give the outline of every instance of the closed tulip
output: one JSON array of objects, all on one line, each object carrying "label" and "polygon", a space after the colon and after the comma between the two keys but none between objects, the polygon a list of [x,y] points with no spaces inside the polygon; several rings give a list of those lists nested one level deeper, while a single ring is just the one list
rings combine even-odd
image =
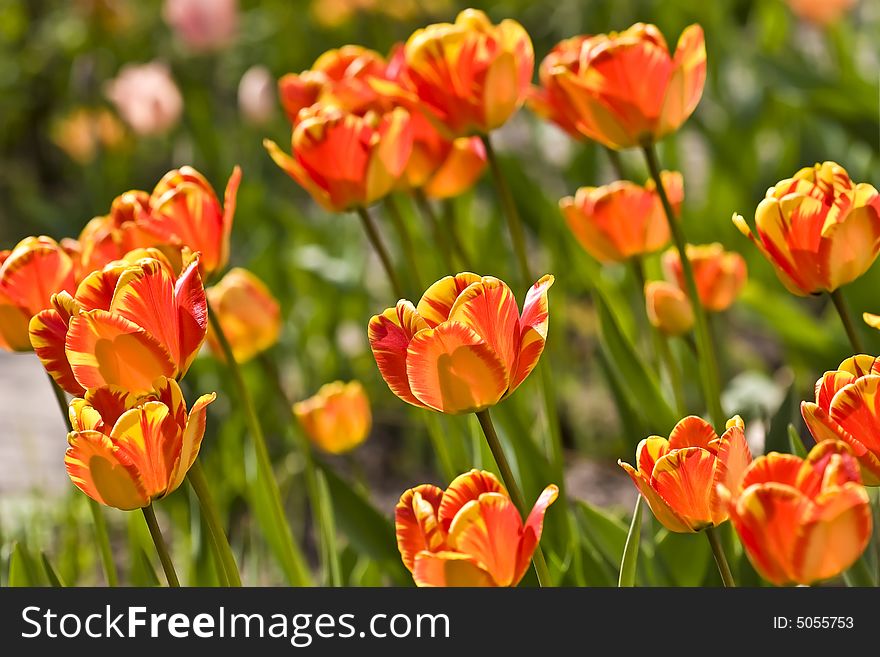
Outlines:
[{"label": "closed tulip", "polygon": [[853,183],[844,168],[833,162],[826,162],[799,170],[792,178],[781,181],[769,189],[755,212],[756,236],[750,229],[742,216],[735,214],[733,220],[738,229],[756,245],[773,266],[779,279],[791,293],[802,295],[830,292],[858,278],[868,270],[880,252],[880,196],[874,187],[866,183]]},{"label": "closed tulip", "polygon": [[395,521],[398,546],[404,565],[410,570],[417,586],[443,587],[480,586],[512,587],[517,585],[523,577],[541,537],[546,510],[556,500],[558,487],[551,484],[545,488],[524,523],[506,490],[494,475],[484,471],[473,470],[457,477],[445,491],[428,483],[408,490],[401,497],[395,511]]},{"label": "closed tulip", "polygon": [[827,372],[817,381],[815,402],[802,402],[801,409],[806,425],[817,442],[828,440],[841,440],[847,443],[860,464],[864,483],[873,486],[880,485],[880,393],[880,361],[873,356],[857,355],[844,360],[836,371]]},{"label": "closed tulip", "polygon": [[87,495],[99,503],[125,510],[147,507],[153,500],[166,496],[178,488],[198,455],[206,424],[206,408],[217,396],[213,393],[201,396],[188,412],[183,395],[176,381],[161,376],[155,383],[155,388],[143,395],[135,395],[119,386],[104,386],[92,389],[70,402],[70,418],[72,426],[65,462],[71,481]]},{"label": "closed tulip", "polygon": [[746,471],[739,486],[730,492],[722,491],[722,497],[729,498],[729,511],[732,522],[753,565],[764,578],[777,585],[792,583],[807,584],[836,576],[854,564],[868,544],[872,529],[872,516],[868,495],[860,480],[858,465],[846,443],[828,440],[817,443],[805,460],[790,454],[771,453],[756,459]]},{"label": "closed tulip", "polygon": [[512,292],[505,282],[493,277],[461,273],[438,280],[423,295],[417,306],[404,299],[370,320],[369,341],[380,372],[392,391],[403,400],[416,406],[451,414],[477,412],[492,406],[513,392],[533,370],[543,352],[549,319],[547,292],[555,278],[546,274],[529,289],[521,316]]},{"label": "closed tulip", "polygon": [[[628,181],[619,181],[600,187],[581,187],[574,197],[569,196],[559,200],[559,205],[569,227],[582,247],[594,257],[603,262],[622,262],[632,257],[648,254],[663,248],[670,240],[670,231],[654,182],[649,180],[644,187]],[[680,207],[683,197],[683,181],[680,173],[663,171],[662,176],[663,184],[671,203],[677,211]]]},{"label": "closed tulip", "polygon": [[206,337],[207,313],[205,296],[196,256],[187,262],[179,276],[175,276],[170,264],[159,251],[149,249],[132,252],[126,260],[110,263],[103,270],[92,273],[81,282],[73,296],[64,291],[52,296],[52,308],[35,315],[30,323],[30,335],[34,350],[48,372],[63,389],[74,395],[81,395],[84,390],[109,385],[119,386],[136,395],[149,393],[158,377],[179,378],[185,374]]},{"label": "closed tulip", "polygon": [[28,332],[28,324],[32,316],[51,306],[52,294],[63,291],[71,292],[75,289],[74,268],[75,264],[69,253],[50,237],[26,237],[10,251],[0,251],[0,349],[11,351],[28,351],[32,349]]},{"label": "closed tulip", "polygon": [[745,439],[743,421],[737,416],[728,421],[724,434],[719,438],[710,424],[698,416],[690,416],[681,420],[673,429],[668,440],[657,435],[641,440],[636,451],[636,468],[619,460],[619,465],[627,472],[659,521],[671,532],[690,533],[721,524],[728,519],[728,512],[719,493],[718,484],[730,489],[736,488],[752,457]]},{"label": "closed tulip", "polygon": [[87,223],[80,234],[78,241],[81,247],[81,266],[79,279],[92,272],[101,269],[110,262],[121,259],[129,252],[136,249],[157,246],[161,239],[144,229],[143,219],[149,212],[149,193],[139,190],[131,190],[116,197],[112,203],[109,214],[96,217]]},{"label": "closed tulip", "polygon": [[665,281],[649,281],[645,287],[646,310],[649,322],[664,334],[671,336],[679,336],[688,333],[693,327],[695,319],[693,308],[685,292],[678,286]]},{"label": "closed tulip", "polygon": [[294,413],[310,441],[325,452],[339,454],[352,450],[364,441],[369,435],[372,419],[369,401],[361,384],[356,381],[346,383],[336,381],[321,387],[315,396],[294,405]]},{"label": "closed tulip", "polygon": [[[738,253],[725,251],[720,243],[702,245],[687,245],[686,254],[692,266],[701,304],[709,312],[722,312],[731,306],[745,285],[747,277],[747,269],[745,259]],[[680,256],[676,248],[671,248],[663,254],[663,264],[667,277],[678,284],[682,290],[686,289]]]},{"label": "closed tulip", "polygon": [[677,130],[692,114],[702,95],[706,74],[706,55],[703,31],[699,25],[691,25],[682,32],[674,54],[670,54],[666,41],[657,27],[651,24],[637,23],[623,32],[574,37],[561,42],[543,61],[539,69],[541,88],[532,93],[531,106],[539,114],[553,121],[575,137],[592,139],[612,149],[645,146]]}]

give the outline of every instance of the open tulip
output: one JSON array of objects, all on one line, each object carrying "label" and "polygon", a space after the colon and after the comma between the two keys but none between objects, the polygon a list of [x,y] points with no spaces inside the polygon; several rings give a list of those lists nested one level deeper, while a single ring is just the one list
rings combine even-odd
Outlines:
[{"label": "open tulip", "polygon": [[866,183],[853,184],[844,168],[833,162],[826,162],[799,170],[792,178],[781,181],[769,189],[755,212],[756,238],[742,216],[734,215],[733,220],[738,229],[754,243],[775,268],[778,278],[791,293],[802,295],[830,292],[858,278],[868,270],[880,252],[880,196],[874,187]]},{"label": "open tulip", "polygon": [[74,262],[69,253],[50,237],[26,237],[10,251],[0,251],[0,349],[11,351],[28,351],[32,349],[28,333],[28,324],[32,316],[51,306],[52,294],[63,291],[72,292],[75,286],[74,273]]},{"label": "open tulip", "polygon": [[521,316],[515,298],[507,284],[497,278],[462,272],[455,276],[447,276],[430,286],[416,306],[405,299],[371,319],[369,326],[369,341],[380,372],[392,391],[403,400],[416,406],[451,414],[477,412],[492,406],[513,392],[534,369],[544,349],[549,319],[547,293],[555,278],[546,274],[529,289]]},{"label": "open tulip", "polygon": [[649,323],[666,335],[677,336],[688,333],[693,327],[695,319],[693,308],[684,291],[678,286],[665,281],[649,281],[645,287],[646,310]]},{"label": "open tulip", "polygon": [[706,75],[706,55],[703,30],[699,25],[691,25],[682,32],[674,55],[670,54],[666,41],[657,27],[650,24],[638,23],[622,32],[570,38],[562,42],[545,58],[539,69],[541,88],[533,93],[530,105],[537,113],[553,121],[572,135],[592,139],[610,148],[618,149],[647,145],[678,129],[693,112],[701,98]]},{"label": "open tulip", "polygon": [[[212,311],[216,313],[224,334],[229,342],[237,363],[244,363],[277,343],[281,330],[280,308],[278,302],[263,282],[252,273],[242,268],[233,268],[215,285],[206,289],[206,295]],[[207,337],[209,347],[215,356],[222,358],[222,351],[212,327],[209,326]]]},{"label": "open tulip", "polygon": [[743,422],[738,415],[728,421],[724,434],[719,438],[710,424],[698,416],[689,416],[678,422],[667,439],[657,436],[646,438],[639,443],[636,453],[637,468],[621,461],[617,462],[629,475],[659,521],[670,531],[682,533],[696,532],[722,523],[728,519],[728,513],[719,494],[718,485],[735,490],[752,457],[745,439]]},{"label": "open tulip", "polygon": [[160,376],[152,390],[139,397],[118,386],[104,386],[92,389],[70,402],[70,418],[72,426],[65,462],[71,481],[87,495],[99,503],[125,510],[147,507],[153,500],[168,495],[179,487],[198,455],[206,424],[206,407],[216,398],[214,393],[201,396],[188,413],[183,395],[176,381]]},{"label": "open tulip", "polygon": [[806,425],[817,442],[828,440],[842,440],[848,444],[861,466],[863,479],[866,485],[880,485],[880,360],[870,355],[857,355],[844,360],[836,371],[827,372],[816,382],[816,402],[802,402],[801,409]]},{"label": "open tulip", "polygon": [[524,523],[506,490],[494,475],[484,471],[472,470],[457,477],[444,492],[436,486],[426,484],[407,490],[401,497],[395,511],[397,541],[404,565],[410,570],[418,586],[448,587],[463,586],[516,586],[524,576],[541,537],[546,509],[557,499],[558,487],[551,484],[545,488]]},{"label": "open tulip", "polygon": [[[651,253],[664,247],[670,240],[670,230],[654,183],[650,179],[644,187],[628,181],[618,181],[602,187],[581,187],[574,197],[568,196],[561,199],[559,205],[569,227],[583,248],[594,257],[603,262],[622,262],[632,257]],[[680,207],[683,197],[683,181],[680,173],[663,171],[662,176],[663,184],[671,203],[677,211]]]},{"label": "open tulip", "polygon": [[790,454],[771,453],[756,459],[746,471],[739,486],[729,491],[722,491],[722,497],[730,498],[729,507],[730,518],[752,563],[764,578],[777,585],[791,583],[808,584],[833,577],[850,567],[859,557],[868,544],[872,529],[872,516],[868,495],[860,480],[858,465],[848,446],[840,441],[822,441],[812,449],[805,460]]},{"label": "open tulip", "polygon": [[[747,270],[744,258],[738,253],[725,251],[720,242],[703,245],[687,245],[686,252],[692,267],[701,303],[706,310],[712,312],[722,312],[733,304],[746,282]],[[663,264],[667,277],[678,284],[682,290],[686,289],[680,256],[676,248],[671,248],[663,254]]]},{"label": "open tulip", "polygon": [[207,327],[206,301],[196,255],[186,263],[179,277],[175,277],[170,264],[157,250],[132,251],[127,260],[110,263],[103,270],[92,273],[80,283],[74,296],[62,291],[52,297],[52,308],[35,315],[30,323],[30,335],[34,350],[48,372],[63,389],[79,396],[86,390],[107,385],[117,385],[136,395],[149,392],[158,377],[180,378],[188,369],[205,338]]},{"label": "open tulip", "polygon": [[370,112],[363,117],[348,113],[337,108],[317,105],[302,111],[299,123],[293,128],[292,145],[292,156],[285,153],[272,141],[265,139],[264,144],[275,163],[305,189],[325,209],[338,212],[367,206],[387,195],[393,188],[404,171],[412,150],[412,128],[408,112],[400,107],[382,116]]},{"label": "open tulip", "polygon": [[311,442],[324,451],[334,454],[345,453],[355,448],[368,437],[372,421],[369,401],[361,384],[357,381],[346,383],[336,381],[321,387],[313,397],[295,404],[293,408],[295,415]]}]

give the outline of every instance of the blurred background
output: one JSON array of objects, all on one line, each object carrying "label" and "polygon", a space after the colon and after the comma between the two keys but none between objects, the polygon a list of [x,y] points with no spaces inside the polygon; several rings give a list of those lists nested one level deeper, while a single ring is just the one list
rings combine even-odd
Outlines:
[{"label": "blurred background", "polygon": [[[277,101],[275,82],[284,73],[306,70],[323,51],[351,42],[385,52],[425,23],[451,20],[464,6],[482,7],[492,19],[517,18],[533,38],[537,63],[562,37],[624,29],[636,21],[656,23],[672,45],[684,27],[698,21],[706,32],[708,79],[701,104],[682,130],[661,144],[662,165],[685,174],[683,220],[691,242],[721,242],[748,260],[749,284],[732,310],[713,318],[722,363],[725,411],[743,415],[755,453],[786,444],[788,423],[802,428],[797,404],[811,397],[814,379],[849,355],[849,345],[827,298],[795,298],[785,291],[766,262],[729,221],[735,211],[751,219],[764,190],[803,167],[831,158],[844,166],[855,181],[880,185],[880,132],[878,128],[880,1],[784,0],[574,0],[459,3],[452,0],[207,0],[211,17],[187,14],[175,0],[0,0],[0,250],[31,234],[74,238],[91,217],[107,213],[114,197],[130,189],[150,190],[167,170],[190,163],[221,192],[235,164],[244,170],[232,239],[232,264],[249,268],[265,281],[282,305],[285,322],[281,343],[269,353],[293,399],[305,398],[333,379],[358,379],[365,384],[375,413],[372,435],[355,453],[327,461],[387,519],[401,491],[424,481],[445,484],[421,416],[391,394],[380,377],[366,341],[366,322],[395,300],[354,216],[326,214],[271,161],[260,144],[264,136],[289,145],[290,127]],[[619,369],[618,346],[597,314],[590,292],[598,286],[609,296],[616,331],[638,349],[646,348],[639,291],[627,267],[598,265],[574,242],[556,206],[560,196],[614,179],[605,153],[593,143],[578,143],[524,109],[495,138],[527,227],[533,269],[553,273],[550,340],[542,365],[552,373],[562,425],[568,495],[589,502],[581,516],[601,527],[591,549],[598,565],[589,583],[605,583],[603,566],[636,493],[615,459],[631,459],[638,440],[665,431]],[[52,554],[61,575],[80,584],[101,582],[83,499],[63,473],[64,432],[47,380],[32,354],[0,354],[0,542],[4,564],[15,538]],[[233,519],[230,534],[252,584],[280,582],[245,505],[250,464],[242,462],[246,427],[221,366],[207,356],[198,360],[184,383],[189,398],[217,389],[202,453],[221,503]],[[485,273],[516,282],[514,263],[490,182],[486,177],[473,191],[442,208],[456,214],[467,248]],[[258,401],[295,529],[308,527],[298,461],[291,449],[290,420],[259,365],[245,369]],[[386,524],[373,532],[338,508],[347,584],[405,583]],[[528,446],[514,446],[516,467],[542,460],[546,428],[539,387],[533,376],[497,413],[503,437],[525,432]],[[123,512],[108,510],[115,549],[129,551],[127,582],[154,583],[144,528]],[[161,505],[177,554],[204,550],[190,493],[182,489]],[[478,429],[470,418],[430,417],[463,470],[482,459]],[[425,281],[447,274],[416,211],[405,197],[400,202],[415,234]],[[855,313],[880,312],[880,271],[877,267],[844,291]],[[702,412],[695,364],[686,347],[675,345],[685,364],[689,409]],[[532,468],[524,486],[530,500],[555,474],[544,466]],[[648,177],[638,152],[622,154],[627,175],[641,184]],[[571,540],[550,511],[549,541]],[[880,335],[862,326],[863,337],[874,353],[880,353]],[[385,239],[399,257],[395,235],[376,211]],[[649,278],[660,278],[658,257],[648,263]],[[303,528],[303,542],[313,558],[313,537]],[[846,4],[831,22],[824,13]],[[704,568],[691,584],[713,576]],[[209,570],[196,558],[190,569]]]}]

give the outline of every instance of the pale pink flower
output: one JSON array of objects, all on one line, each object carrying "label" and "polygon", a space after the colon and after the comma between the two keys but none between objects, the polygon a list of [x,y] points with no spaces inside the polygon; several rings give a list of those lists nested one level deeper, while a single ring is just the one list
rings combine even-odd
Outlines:
[{"label": "pale pink flower", "polygon": [[105,93],[124,120],[136,133],[143,135],[154,135],[166,132],[178,122],[183,108],[183,99],[167,67],[159,62],[152,62],[145,64],[128,64],[122,68],[116,78],[107,84]]},{"label": "pale pink flower", "polygon": [[270,119],[277,105],[275,90],[276,81],[267,68],[263,66],[257,65],[247,70],[241,78],[238,89],[238,102],[241,113],[248,121],[254,124],[263,124]]},{"label": "pale pink flower", "polygon": [[207,52],[221,49],[229,44],[236,34],[238,25],[238,0],[164,0],[163,17],[181,41],[191,50],[197,52]]}]

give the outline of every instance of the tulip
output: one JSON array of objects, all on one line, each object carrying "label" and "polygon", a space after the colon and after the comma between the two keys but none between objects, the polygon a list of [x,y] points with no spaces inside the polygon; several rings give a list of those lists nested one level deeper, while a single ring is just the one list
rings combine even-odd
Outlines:
[{"label": "tulip", "polygon": [[219,50],[228,45],[236,34],[238,23],[238,0],[165,0],[162,11],[163,17],[175,34],[191,51],[201,53]]},{"label": "tulip", "polygon": [[30,322],[30,337],[35,351],[47,371],[62,388],[73,395],[82,395],[84,390],[109,385],[120,386],[136,396],[151,391],[158,377],[179,378],[185,374],[205,339],[207,327],[206,301],[196,255],[187,262],[177,278],[167,260],[159,251],[148,249],[133,252],[124,260],[114,262],[86,277],[78,286],[73,297],[66,290],[52,296],[52,308],[35,315]]},{"label": "tulip", "polygon": [[139,135],[159,135],[167,132],[178,122],[183,109],[183,99],[167,67],[163,64],[156,62],[138,65],[130,64],[123,67],[117,77],[107,84],[106,94],[126,123]]},{"label": "tulip", "polygon": [[488,133],[504,124],[522,105],[529,91],[534,65],[534,52],[529,36],[520,24],[508,18],[495,26],[481,10],[468,9],[458,14],[454,24],[444,23],[430,25],[413,33],[403,47],[404,67],[397,82],[373,80],[373,87],[414,111],[421,110],[440,131],[450,138]]},{"label": "tulip", "polygon": [[827,26],[836,22],[848,11],[854,7],[856,0],[787,0],[790,10],[800,18],[821,26]]},{"label": "tulip", "polygon": [[79,260],[80,269],[77,281],[94,271],[99,270],[109,263],[121,259],[129,252],[136,249],[159,245],[160,238],[146,230],[143,224],[143,217],[149,213],[149,193],[138,190],[131,190],[115,198],[107,215],[95,217],[85,225],[78,239],[81,251]]},{"label": "tulip", "polygon": [[273,117],[276,107],[276,102],[274,86],[274,79],[268,69],[263,66],[257,65],[248,69],[241,78],[238,88],[238,104],[243,117],[249,122],[255,125],[261,125],[267,123]]},{"label": "tulip", "polygon": [[692,114],[701,97],[706,75],[706,56],[703,29],[698,25],[691,25],[682,32],[674,55],[670,54],[666,41],[655,25],[638,23],[622,32],[570,38],[558,44],[542,63],[539,70],[541,87],[532,94],[530,106],[540,115],[551,120],[575,137],[592,139],[610,148],[620,149],[652,143],[677,130]]},{"label": "tulip", "polygon": [[534,369],[544,349],[549,317],[546,293],[555,280],[547,274],[530,287],[521,316],[514,297],[508,285],[494,277],[462,273],[455,276],[447,276],[430,286],[416,306],[405,299],[371,319],[369,326],[369,341],[380,372],[391,390],[403,400],[413,405],[451,414],[478,412],[494,405],[512,393]]},{"label": "tulip", "polygon": [[728,489],[735,489],[752,458],[745,439],[743,421],[737,416],[727,421],[725,433],[719,438],[710,424],[698,416],[690,416],[680,420],[673,429],[668,440],[657,435],[641,440],[636,451],[637,468],[621,461],[617,463],[627,472],[646,501],[659,522],[672,532],[691,533],[719,525],[728,519],[728,513],[719,496],[718,485],[722,484]]},{"label": "tulip", "polygon": [[401,497],[395,511],[397,541],[404,565],[410,570],[418,586],[450,587],[457,586],[516,586],[524,576],[541,537],[546,509],[557,499],[558,487],[551,484],[544,489],[524,523],[506,490],[494,475],[484,471],[473,470],[457,477],[445,491],[427,483],[408,490]]},{"label": "tulip", "polygon": [[[668,244],[670,237],[669,227],[653,181],[649,180],[644,187],[628,181],[620,181],[601,187],[581,187],[574,197],[568,196],[561,199],[559,205],[569,227],[583,248],[594,257],[603,262],[619,262],[656,251]],[[677,212],[683,199],[683,181],[680,173],[663,171],[662,176],[664,188]]]},{"label": "tulip", "polygon": [[[692,266],[701,304],[709,312],[722,312],[731,306],[745,284],[747,276],[747,270],[744,258],[738,253],[725,251],[720,242],[704,245],[687,245],[686,254]],[[677,282],[681,289],[685,290],[685,281],[678,249],[672,248],[663,254],[663,265],[668,278]]]},{"label": "tulip", "polygon": [[51,133],[52,141],[79,165],[86,165],[91,163],[102,149],[112,150],[119,147],[125,140],[125,129],[115,115],[107,109],[91,109],[82,107],[74,110],[53,125]]},{"label": "tulip", "polygon": [[816,441],[841,440],[849,446],[861,466],[863,480],[866,485],[880,485],[880,397],[880,361],[873,356],[857,355],[844,360],[836,371],[827,372],[816,383],[816,402],[802,402],[801,410],[805,423]]},{"label": "tulip", "polygon": [[861,276],[870,268],[880,251],[880,196],[874,187],[866,183],[853,184],[844,168],[832,161],[799,170],[792,178],[781,181],[769,189],[755,211],[756,238],[741,215],[734,215],[733,220],[738,229],[754,243],[774,267],[780,280],[789,291],[800,296],[822,292],[832,292]]},{"label": "tulip", "polygon": [[292,157],[286,154],[272,141],[265,139],[264,144],[275,163],[311,194],[315,201],[328,210],[337,212],[365,207],[387,195],[393,188],[404,171],[412,149],[412,130],[408,112],[401,107],[381,116],[371,113],[361,117],[335,108],[317,105],[302,111],[299,122],[293,130],[292,143]]},{"label": "tulip", "polygon": [[92,389],[70,402],[70,417],[72,428],[65,460],[67,471],[73,483],[88,496],[101,504],[127,510],[146,507],[154,500],[164,497],[178,488],[198,455],[206,424],[206,408],[217,396],[213,393],[199,397],[189,412],[179,385],[172,379],[160,377],[152,390],[141,396],[135,395],[123,388],[111,385]]},{"label": "tulip", "polygon": [[74,262],[68,253],[50,237],[26,237],[10,251],[0,251],[0,349],[10,351],[28,351],[32,349],[28,332],[28,323],[32,317],[43,310],[51,307],[51,298],[53,294],[64,291],[71,292],[74,288]]},{"label": "tulip", "polygon": [[765,579],[777,585],[792,583],[807,584],[834,577],[854,564],[868,544],[872,529],[872,518],[868,495],[860,480],[858,465],[848,446],[844,442],[828,440],[818,443],[804,460],[792,454],[771,453],[757,458],[747,469],[740,484],[733,489],[721,491],[722,497],[728,499],[730,518],[753,565]]},{"label": "tulip", "polygon": [[664,334],[670,336],[679,336],[688,333],[693,327],[695,319],[692,305],[683,290],[679,287],[665,281],[649,281],[645,287],[646,310],[649,322]]},{"label": "tulip", "polygon": [[347,383],[336,381],[321,387],[313,397],[295,404],[293,408],[296,417],[311,442],[326,452],[334,454],[340,454],[350,451],[366,440],[370,431],[372,420],[369,402],[363,387],[357,380]]}]

